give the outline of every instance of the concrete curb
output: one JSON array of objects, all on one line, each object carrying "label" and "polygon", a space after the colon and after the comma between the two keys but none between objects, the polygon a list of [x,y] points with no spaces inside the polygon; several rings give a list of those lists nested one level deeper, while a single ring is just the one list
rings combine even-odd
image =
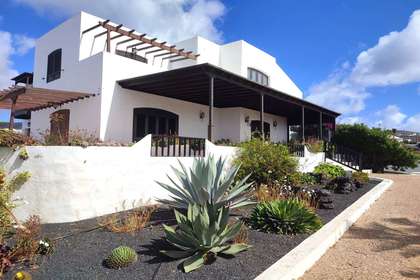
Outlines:
[{"label": "concrete curb", "polygon": [[393,184],[393,180],[370,177],[383,181],[365,194],[319,230],[306,239],[295,248],[254,279],[257,280],[290,280],[299,278],[317,262],[330,247],[334,245],[349,228],[357,221],[382,194],[385,191]]}]

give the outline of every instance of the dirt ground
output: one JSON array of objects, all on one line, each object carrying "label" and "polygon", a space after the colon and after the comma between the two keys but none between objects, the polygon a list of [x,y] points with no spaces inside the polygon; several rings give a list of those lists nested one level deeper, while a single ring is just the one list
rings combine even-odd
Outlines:
[{"label": "dirt ground", "polygon": [[420,176],[415,175],[375,174],[372,176],[388,178],[394,180],[394,185],[383,194],[380,198],[349,230],[301,279],[308,280],[317,279],[321,280],[332,279],[420,279]]}]

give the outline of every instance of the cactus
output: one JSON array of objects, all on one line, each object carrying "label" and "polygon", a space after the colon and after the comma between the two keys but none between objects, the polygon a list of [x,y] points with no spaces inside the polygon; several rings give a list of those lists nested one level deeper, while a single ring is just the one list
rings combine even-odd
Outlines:
[{"label": "cactus", "polygon": [[132,248],[125,246],[119,246],[113,250],[106,260],[106,265],[110,268],[115,269],[119,269],[123,267],[126,267],[137,261],[138,256],[136,252]]},{"label": "cactus", "polygon": [[31,275],[27,272],[23,271],[20,271],[16,273],[13,279],[16,280],[32,280],[32,279]]}]

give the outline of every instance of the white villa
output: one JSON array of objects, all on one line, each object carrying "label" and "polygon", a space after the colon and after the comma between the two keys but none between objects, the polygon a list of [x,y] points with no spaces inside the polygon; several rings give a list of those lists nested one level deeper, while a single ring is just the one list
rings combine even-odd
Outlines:
[{"label": "white villa", "polygon": [[[303,93],[279,66],[274,57],[242,40],[220,45],[200,37],[195,37],[172,45],[104,19],[82,12],[52,30],[37,40],[33,73],[24,73],[15,78],[16,86],[2,92],[0,108],[12,109],[11,123],[17,118],[30,120],[30,135],[36,138],[41,131],[49,130],[53,133],[68,134],[68,130],[82,129],[88,131],[104,141],[133,142],[143,138],[146,134],[171,135],[208,139],[212,141],[223,139],[238,142],[249,139],[253,131],[260,131],[263,123],[265,137],[275,142],[288,142],[291,138],[328,137],[334,128],[335,118],[340,114],[303,100]],[[52,112],[61,116],[59,125],[54,125],[51,121]]]},{"label": "white villa", "polygon": [[[14,78],[15,85],[0,92],[0,108],[11,109],[9,128],[13,129],[15,118],[24,120],[31,128],[25,130],[37,139],[46,131],[67,138],[72,130],[84,130],[104,141],[137,142],[132,146],[116,147],[103,145],[84,148],[77,146],[27,146],[28,159],[22,161],[18,152],[5,147],[0,147],[0,157],[3,167],[10,173],[27,171],[34,175],[14,196],[24,198],[32,203],[17,208],[15,213],[18,218],[24,219],[31,215],[39,215],[44,223],[70,222],[95,217],[138,206],[153,204],[157,198],[168,198],[168,193],[156,184],[157,181],[170,183],[166,176],[179,161],[188,167],[192,166],[194,157],[221,157],[229,160],[236,156],[238,148],[214,145],[217,140],[236,142],[248,140],[255,131],[274,142],[320,138],[328,139],[335,128],[335,118],[340,114],[303,100],[301,91],[277,64],[276,59],[263,51],[243,41],[219,45],[198,36],[172,45],[104,19],[82,12],[36,40],[34,73],[23,73]],[[325,153],[311,153],[302,145],[292,145],[291,150],[299,159],[299,170],[308,172],[325,159]]]}]

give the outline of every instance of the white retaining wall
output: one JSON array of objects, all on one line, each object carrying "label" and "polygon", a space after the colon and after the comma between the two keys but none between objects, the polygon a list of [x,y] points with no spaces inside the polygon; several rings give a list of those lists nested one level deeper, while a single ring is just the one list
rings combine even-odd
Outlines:
[{"label": "white retaining wall", "polygon": [[310,152],[306,146],[304,148],[304,157],[299,157],[298,160],[299,161],[298,170],[301,172],[313,172],[315,167],[321,163],[325,161],[325,153],[314,153]]},{"label": "white retaining wall", "polygon": [[[29,160],[21,160],[18,156],[18,151],[14,152],[7,148],[0,148],[0,155],[1,163],[5,169],[13,174],[20,171],[30,171],[33,177],[18,191],[13,195],[28,201],[27,205],[20,206],[13,211],[19,219],[24,219],[31,215],[39,215],[43,223],[54,223],[71,222],[95,217],[139,206],[154,204],[156,198],[167,198],[167,192],[156,184],[155,180],[169,183],[166,174],[173,174],[169,166],[178,166],[178,159],[187,167],[192,166],[193,158],[157,157],[150,157],[151,140],[150,135],[131,147],[90,147],[86,148],[65,146],[28,146]],[[236,152],[236,148],[216,146],[206,141],[206,154],[225,158],[230,160]]]}]

